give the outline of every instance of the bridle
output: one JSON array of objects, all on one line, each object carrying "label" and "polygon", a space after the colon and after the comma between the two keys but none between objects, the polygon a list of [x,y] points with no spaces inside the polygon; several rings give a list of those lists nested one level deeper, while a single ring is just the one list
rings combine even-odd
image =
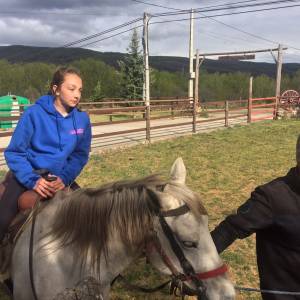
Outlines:
[{"label": "bridle", "polygon": [[[177,208],[166,211],[159,211],[158,216],[161,227],[165,236],[170,244],[171,248],[179,262],[184,273],[180,273],[176,268],[164,250],[159,239],[156,234],[147,244],[146,254],[149,255],[154,249],[160,256],[164,263],[172,273],[171,288],[171,292],[176,295],[179,291],[181,295],[196,295],[200,299],[207,300],[206,289],[204,285],[203,280],[216,277],[225,274],[227,271],[227,266],[224,264],[217,268],[206,272],[196,273],[192,265],[186,257],[177,239],[176,239],[172,230],[165,219],[167,217],[173,217],[183,215],[190,211],[189,207],[185,204]],[[195,290],[184,283],[187,281],[192,281],[195,286]]]}]

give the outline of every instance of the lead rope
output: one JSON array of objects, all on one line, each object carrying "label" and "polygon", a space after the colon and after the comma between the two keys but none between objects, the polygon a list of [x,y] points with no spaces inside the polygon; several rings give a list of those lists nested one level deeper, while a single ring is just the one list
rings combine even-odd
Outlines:
[{"label": "lead rope", "polygon": [[235,286],[235,289],[239,291],[254,292],[264,293],[269,294],[288,295],[300,295],[300,292],[283,291],[275,290],[259,289],[255,288],[243,287],[239,286]]},{"label": "lead rope", "polygon": [[[30,236],[29,253],[29,268],[30,282],[33,294],[34,300],[38,300],[38,299],[35,286],[34,284],[33,269],[33,251],[34,235],[36,218],[38,213],[39,209],[40,202],[42,198],[41,199],[41,195],[37,200],[33,208],[32,217],[32,223]],[[40,175],[48,181],[53,181],[57,179],[54,176],[50,177],[48,176],[49,172]]]}]

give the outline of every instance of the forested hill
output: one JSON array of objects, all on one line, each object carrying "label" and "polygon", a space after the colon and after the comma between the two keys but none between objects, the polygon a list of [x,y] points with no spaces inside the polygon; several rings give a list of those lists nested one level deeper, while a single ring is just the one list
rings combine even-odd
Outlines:
[{"label": "forested hill", "polygon": [[[100,52],[79,48],[53,48],[41,47],[17,46],[0,46],[0,59],[5,59],[12,63],[37,62],[42,62],[58,64],[66,64],[76,60],[87,58],[94,58],[99,59],[109,65],[114,67],[118,67],[118,61],[122,59],[125,54],[116,52]],[[237,71],[250,73],[253,75],[258,75],[265,74],[269,76],[274,77],[276,73],[276,69],[275,64],[267,63],[250,62],[242,61],[221,61],[206,59],[201,67],[209,72],[209,73],[220,72],[224,73]],[[150,56],[150,63],[151,67],[161,71],[178,72],[188,72],[188,58],[167,56]],[[285,74],[291,75],[300,69],[300,64],[292,63],[282,65]]]}]

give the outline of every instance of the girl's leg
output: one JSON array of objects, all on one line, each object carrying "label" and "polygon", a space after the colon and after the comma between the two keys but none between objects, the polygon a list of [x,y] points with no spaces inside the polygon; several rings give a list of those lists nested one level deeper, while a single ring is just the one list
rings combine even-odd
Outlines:
[{"label": "girl's leg", "polygon": [[7,230],[9,225],[18,212],[18,199],[22,193],[26,191],[27,190],[24,186],[19,183],[15,177],[16,176],[11,176],[6,186],[6,188],[1,199],[0,200],[0,243],[2,240]]}]

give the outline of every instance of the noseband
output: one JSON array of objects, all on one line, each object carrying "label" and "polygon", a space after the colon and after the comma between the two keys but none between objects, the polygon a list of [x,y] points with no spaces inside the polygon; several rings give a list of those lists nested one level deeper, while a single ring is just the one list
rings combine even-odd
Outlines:
[{"label": "noseband", "polygon": [[[173,264],[169,257],[165,253],[157,236],[154,237],[148,246],[148,248],[152,245],[158,253],[162,259],[164,263],[172,273],[171,292],[175,295],[179,289],[180,295],[197,295],[199,299],[207,300],[206,289],[204,285],[202,280],[219,276],[225,274],[227,271],[227,267],[225,264],[213,270],[201,273],[196,273],[193,267],[189,261],[185,256],[182,249],[179,244],[174,235],[172,230],[166,221],[165,217],[173,217],[183,215],[190,211],[189,207],[185,204],[177,208],[166,211],[160,211],[158,214],[159,221],[162,228],[164,234],[168,240],[170,244],[171,248],[178,260],[184,273],[180,273]],[[196,288],[194,289],[191,288],[184,283],[186,281],[192,281]]]}]

